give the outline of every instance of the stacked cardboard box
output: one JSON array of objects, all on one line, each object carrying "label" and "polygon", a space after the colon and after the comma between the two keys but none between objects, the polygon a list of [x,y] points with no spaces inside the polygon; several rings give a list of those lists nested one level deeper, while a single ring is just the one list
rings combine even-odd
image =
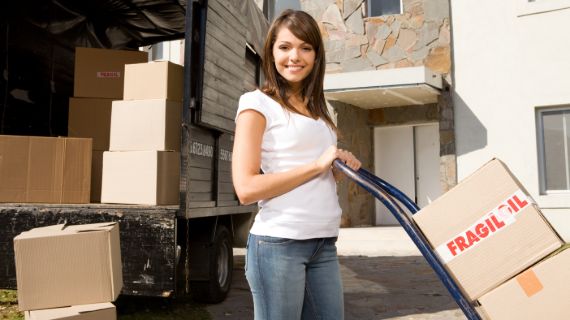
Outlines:
[{"label": "stacked cardboard box", "polygon": [[[414,216],[414,220],[449,271],[470,301],[474,303],[478,300],[485,305],[483,296],[561,247],[562,242],[543,216],[529,195],[502,161],[493,159],[441,197],[424,208]],[[512,307],[498,306],[509,312]]]},{"label": "stacked cardboard box", "polygon": [[92,143],[91,139],[46,137],[16,136],[0,135],[0,202],[65,203],[89,203],[91,166],[91,153]]},{"label": "stacked cardboard box", "polygon": [[126,64],[148,62],[148,56],[146,52],[77,47],[75,57],[74,97],[70,98],[69,103],[68,135],[72,137],[88,137],[93,138],[91,196],[91,202],[99,202],[100,200],[103,151],[109,150],[109,141],[112,101],[123,99],[124,68]]},{"label": "stacked cardboard box", "polygon": [[110,138],[109,151],[103,153],[103,166],[101,202],[152,205],[174,205],[179,203],[180,142],[183,90],[183,67],[169,62],[156,62],[126,65],[125,70],[124,101],[113,101],[112,106]]},{"label": "stacked cardboard box", "polygon": [[570,300],[570,256],[570,252],[567,248],[547,258],[516,276],[500,286],[479,298],[484,315],[487,319],[498,320],[516,319],[525,320],[537,319],[560,320],[570,319],[570,309],[565,303]]},{"label": "stacked cardboard box", "polygon": [[91,319],[112,320],[116,318],[114,306],[110,303],[117,298],[123,285],[118,223],[98,223],[94,224],[72,226],[58,225],[33,229],[22,233],[14,238],[14,246],[18,292],[19,310],[25,311],[26,319]]}]

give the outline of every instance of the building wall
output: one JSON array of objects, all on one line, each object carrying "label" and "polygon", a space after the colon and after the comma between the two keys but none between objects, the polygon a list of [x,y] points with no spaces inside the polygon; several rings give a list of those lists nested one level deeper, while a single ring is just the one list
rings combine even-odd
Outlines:
[{"label": "building wall", "polygon": [[[411,67],[424,65],[436,72],[446,75],[451,71],[449,7],[448,0],[403,0],[403,14],[378,17],[366,17],[364,0],[300,0],[301,8],[313,16],[319,24],[325,45],[327,64],[327,73],[331,73]],[[374,171],[372,130],[374,126],[393,125],[390,121],[396,117],[399,124],[414,124],[437,121],[440,114],[446,116],[443,125],[440,121],[442,148],[448,150],[454,150],[453,119],[453,107],[451,102],[435,106],[426,106],[382,110],[378,109],[370,111],[338,102],[331,102],[336,114],[339,128],[344,136],[340,142],[341,146],[350,150],[361,159],[365,168]],[[345,181],[339,185],[340,202],[343,209],[342,226],[356,226],[374,224],[375,211],[373,198],[352,182]],[[444,191],[448,189],[455,183],[455,155],[442,154],[441,179]],[[386,122],[381,121],[378,117],[385,117]]]},{"label": "building wall", "polygon": [[447,0],[403,0],[404,13],[400,15],[391,15],[379,17],[366,17],[364,0],[301,0],[301,8],[308,12],[319,22],[326,48],[327,72],[331,73],[417,66],[424,65],[437,72],[448,73],[450,69],[450,47],[449,8]]},{"label": "building wall", "polygon": [[470,1],[451,0],[454,67],[453,77],[454,83],[453,101],[455,108],[455,124],[458,178],[461,180],[493,157],[498,157],[507,164],[561,233],[570,240],[570,194],[540,195],[537,146],[536,107],[570,104],[570,66],[568,36],[567,31],[570,27],[570,9],[557,10],[535,14],[519,16],[529,5],[523,0],[499,1],[490,0]]},{"label": "building wall", "polygon": [[[339,131],[339,139],[338,144],[339,148],[347,149],[357,156],[362,163],[362,167],[370,170],[373,166],[372,133],[368,124],[368,111],[351,105],[336,101],[330,101]],[[341,222],[341,227],[361,226],[374,224],[374,201],[368,192],[358,186],[347,178],[344,178],[338,185],[339,202],[343,211]]]}]

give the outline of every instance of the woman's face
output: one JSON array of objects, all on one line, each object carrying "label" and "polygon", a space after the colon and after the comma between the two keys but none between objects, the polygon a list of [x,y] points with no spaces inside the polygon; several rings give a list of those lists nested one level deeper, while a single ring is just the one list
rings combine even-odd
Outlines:
[{"label": "woman's face", "polygon": [[310,44],[298,39],[287,27],[283,27],[278,31],[273,48],[273,54],[276,70],[285,79],[286,79],[293,90],[299,89],[303,79],[307,77],[313,69],[315,62],[315,50]]}]

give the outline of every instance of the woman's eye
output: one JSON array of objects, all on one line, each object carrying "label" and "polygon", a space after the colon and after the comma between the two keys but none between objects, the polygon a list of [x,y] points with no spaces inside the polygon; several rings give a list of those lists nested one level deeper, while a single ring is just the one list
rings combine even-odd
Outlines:
[{"label": "woman's eye", "polygon": [[310,47],[306,47],[302,49],[305,51],[310,51],[314,50]]}]

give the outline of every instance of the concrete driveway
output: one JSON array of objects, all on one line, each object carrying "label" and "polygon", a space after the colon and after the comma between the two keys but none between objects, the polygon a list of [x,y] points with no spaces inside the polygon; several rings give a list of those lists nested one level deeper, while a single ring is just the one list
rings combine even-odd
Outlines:
[{"label": "concrete driveway", "polygon": [[[395,320],[414,319],[450,320],[459,319],[466,319],[446,290],[401,227],[373,227],[369,228],[360,228],[342,229],[337,243],[345,295],[345,320],[377,319],[391,319]],[[208,306],[208,310],[214,320],[249,320],[253,319],[253,307],[248,285],[244,275],[244,250],[236,249],[234,255],[234,268],[232,290],[226,300],[220,304]]]}]

